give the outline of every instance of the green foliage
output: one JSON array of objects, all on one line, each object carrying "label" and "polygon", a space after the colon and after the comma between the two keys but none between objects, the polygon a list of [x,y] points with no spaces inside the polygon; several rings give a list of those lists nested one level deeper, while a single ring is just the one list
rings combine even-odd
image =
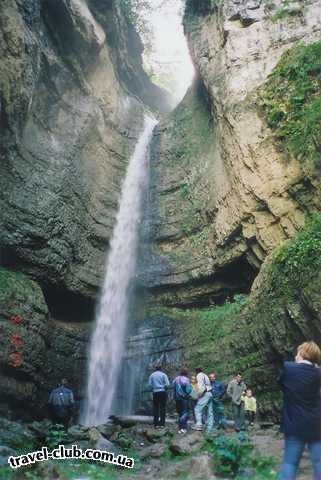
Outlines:
[{"label": "green foliage", "polygon": [[127,450],[131,447],[133,443],[133,439],[128,435],[124,432],[123,433],[122,431],[117,434],[115,441],[122,449]]},{"label": "green foliage", "polygon": [[58,445],[66,443],[68,437],[63,425],[58,424],[54,424],[49,427],[48,433],[46,439],[46,446],[51,449],[57,447]]},{"label": "green foliage", "polygon": [[152,33],[148,24],[145,19],[146,14],[150,11],[152,7],[151,3],[147,0],[119,0],[119,4],[122,11],[128,23],[132,25],[135,29],[141,36],[144,42],[145,47],[150,47]]},{"label": "green foliage", "polygon": [[216,473],[218,474],[235,476],[239,472],[242,467],[246,466],[249,462],[251,454],[253,450],[253,446],[248,439],[240,439],[228,438],[225,436],[221,436],[214,440],[212,444],[212,449]]},{"label": "green foliage", "polygon": [[276,474],[273,469],[275,462],[272,458],[264,457],[255,452],[253,444],[246,435],[240,435],[236,438],[223,435],[213,439],[208,439],[206,449],[212,453],[215,467],[215,473],[218,475],[228,475],[234,478],[248,478],[249,474],[248,470],[250,469],[250,474],[252,479],[262,479],[271,480],[276,478]]},{"label": "green foliage", "polygon": [[297,286],[301,285],[311,278],[311,271],[320,269],[321,265],[321,214],[316,214],[307,220],[305,227],[301,229],[295,238],[276,250],[274,257],[274,261],[273,265],[275,274],[282,278],[284,282]]},{"label": "green foliage", "polygon": [[292,4],[295,3],[295,0],[284,0],[282,5],[280,9],[277,10],[277,11],[271,18],[272,21],[275,22],[286,19],[287,18],[302,15],[302,6],[299,10],[296,6],[294,8]]},{"label": "green foliage", "polygon": [[284,146],[286,150],[302,161],[311,161],[313,166],[321,166],[321,42],[317,42],[307,45],[301,44],[285,53],[271,75],[262,93],[261,99],[263,108],[265,112],[269,126],[275,131],[276,137]]},{"label": "green foliage", "polygon": [[[194,368],[200,363],[205,372],[210,372],[215,368],[219,375],[225,377],[242,367],[235,358],[231,359],[229,357],[231,350],[229,343],[234,337],[234,330],[238,323],[239,316],[247,304],[247,296],[243,295],[236,295],[232,301],[228,301],[223,305],[205,309],[186,309],[182,310],[174,309],[169,309],[169,315],[179,321],[180,320],[184,326],[184,335],[185,357],[186,364]],[[250,362],[251,359],[246,359],[242,357],[240,360]],[[221,361],[222,350],[224,353],[224,362]],[[236,335],[240,335],[237,330]]]}]

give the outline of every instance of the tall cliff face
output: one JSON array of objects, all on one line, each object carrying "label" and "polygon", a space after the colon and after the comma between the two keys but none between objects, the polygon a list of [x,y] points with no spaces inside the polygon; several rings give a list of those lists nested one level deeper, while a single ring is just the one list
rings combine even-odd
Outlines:
[{"label": "tall cliff face", "polygon": [[[276,371],[285,357],[291,356],[297,343],[311,337],[320,342],[320,313],[313,289],[305,279],[309,276],[318,285],[319,280],[310,266],[296,262],[290,284],[282,277],[282,266],[270,257],[277,247],[294,237],[309,215],[320,210],[320,172],[318,162],[310,162],[309,153],[299,155],[285,143],[294,131],[281,135],[274,126],[284,119],[291,125],[299,118],[293,114],[293,105],[305,113],[310,93],[296,92],[295,72],[302,72],[300,48],[319,41],[321,12],[320,2],[290,3],[257,1],[198,2],[191,0],[187,2],[184,24],[192,56],[197,72],[197,80],[179,107],[161,122],[154,143],[154,163],[151,204],[152,249],[142,267],[141,284],[147,289],[150,305],[146,316],[172,319],[173,334],[179,339],[177,349],[191,366],[201,363],[208,369],[216,369],[226,379],[238,369],[244,370],[247,379],[257,390],[265,412],[277,409]],[[303,65],[314,64],[304,72],[313,97],[318,99],[320,92],[316,78],[320,70],[319,61],[304,54]],[[252,292],[248,300],[238,296],[236,302],[219,307],[211,307],[232,298],[235,293],[249,293],[252,287]],[[320,133],[318,129],[313,140],[316,156],[319,156]],[[306,142],[298,125],[296,141]],[[291,256],[291,249],[300,249],[301,236],[286,255]],[[280,104],[274,106],[273,86]]]},{"label": "tall cliff face", "polygon": [[[8,272],[10,280],[0,306],[1,325],[4,330],[1,339],[4,345],[1,366],[6,390],[12,401],[19,399],[18,391],[29,385],[26,391],[30,402],[39,387],[44,393],[65,373],[76,387],[85,377],[85,355],[93,304],[102,281],[106,254],[116,215],[121,184],[129,157],[141,128],[145,110],[166,111],[169,107],[169,99],[159,88],[151,84],[142,67],[142,44],[134,29],[127,21],[118,3],[113,1],[81,0],[29,1],[3,0],[0,7],[0,160],[1,164],[0,193],[0,258],[2,267],[26,274],[37,281],[38,285],[25,278],[30,292],[34,289],[34,314],[25,312],[28,292],[20,293],[22,280]],[[10,319],[21,315],[23,326],[16,331]],[[33,363],[33,344],[39,345],[38,369]],[[10,360],[12,354],[18,354],[16,363]],[[1,270],[1,278],[5,278],[7,270]]]}]

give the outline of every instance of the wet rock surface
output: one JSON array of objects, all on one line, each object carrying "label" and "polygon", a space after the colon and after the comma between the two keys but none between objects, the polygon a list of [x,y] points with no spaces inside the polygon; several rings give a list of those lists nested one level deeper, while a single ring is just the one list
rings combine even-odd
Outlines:
[{"label": "wet rock surface", "polygon": [[[26,274],[38,284],[33,284],[26,278],[25,294],[18,295],[13,285],[11,303],[4,298],[0,305],[1,313],[6,319],[19,314],[26,322],[9,332],[9,320],[4,323],[5,335],[1,335],[3,371],[0,376],[0,382],[12,402],[13,410],[18,405],[37,397],[42,408],[47,400],[48,393],[62,377],[67,376],[78,400],[82,397],[86,372],[86,353],[97,293],[102,282],[105,260],[116,216],[121,185],[129,158],[141,129],[146,110],[167,111],[169,99],[163,91],[151,83],[142,66],[142,42],[115,1],[102,2],[78,0],[39,1],[3,0],[0,7],[0,53],[2,66],[0,76],[0,159],[1,163],[0,194],[0,266]],[[23,347],[10,344],[11,335],[17,335],[11,339],[17,345],[23,342]]]}]

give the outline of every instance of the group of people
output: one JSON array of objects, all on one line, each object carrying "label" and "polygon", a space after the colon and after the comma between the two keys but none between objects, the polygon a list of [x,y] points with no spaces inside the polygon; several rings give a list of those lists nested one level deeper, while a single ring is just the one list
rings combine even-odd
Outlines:
[{"label": "group of people", "polygon": [[[298,347],[294,361],[284,363],[279,379],[279,384],[283,393],[283,407],[281,425],[281,431],[284,435],[284,453],[279,480],[295,480],[301,458],[307,446],[313,468],[314,480],[321,480],[321,350],[315,342],[309,341],[302,344]],[[242,379],[241,374],[237,374],[229,383],[225,392],[224,386],[216,377],[214,373],[207,376],[200,368],[196,369],[196,376],[189,379],[187,370],[182,368],[179,374],[172,383],[179,420],[179,433],[186,433],[189,410],[193,410],[194,422],[193,429],[202,430],[205,422],[207,432],[211,432],[214,426],[225,428],[227,424],[224,414],[224,409],[222,400],[225,394],[230,398],[232,405],[235,429],[238,431],[244,428],[244,421],[247,416],[249,424],[253,424],[257,409],[256,400]],[[149,385],[153,392],[154,424],[157,429],[165,426],[166,401],[167,395],[166,390],[171,386],[167,376],[158,365],[149,379]]]},{"label": "group of people", "polygon": [[[231,400],[235,425],[235,429],[239,431],[244,428],[246,419],[253,426],[257,409],[257,403],[251,389],[247,387],[239,372],[229,383],[226,390],[222,382],[217,379],[216,373],[205,374],[201,368],[197,368],[194,376],[188,377],[188,372],[186,368],[182,368],[179,374],[172,383],[178,416],[178,433],[183,434],[187,432],[189,412],[192,411],[194,422],[193,429],[202,431],[206,425],[206,430],[209,434],[214,428],[227,428],[227,422],[224,412],[223,398],[226,394]],[[171,386],[167,375],[162,370],[161,365],[157,365],[154,372],[149,377],[149,387],[153,393],[153,412],[155,428],[161,428],[165,426],[167,391]]]},{"label": "group of people", "polygon": [[[280,474],[280,480],[295,480],[299,464],[304,450],[307,445],[314,472],[314,480],[321,480],[321,350],[315,342],[311,341],[299,345],[294,362],[285,362],[279,379],[279,383],[283,393],[284,401],[281,425],[281,430],[285,437],[283,461]],[[178,414],[178,430],[180,434],[186,433],[190,410],[194,419],[193,429],[200,431],[204,429],[209,433],[215,428],[221,428],[225,429],[228,423],[224,414],[223,399],[225,395],[230,398],[234,419],[234,426],[237,431],[244,429],[246,418],[251,426],[254,422],[257,410],[257,403],[251,391],[246,385],[239,373],[229,382],[226,391],[222,382],[218,380],[215,373],[207,374],[203,372],[201,368],[197,368],[194,376],[189,377],[186,369],[182,368],[179,375],[175,378],[171,385],[166,373],[162,371],[161,365],[157,365],[154,372],[150,375],[149,386],[153,393],[154,426],[161,429],[165,426],[167,391],[172,386]],[[49,402],[53,422],[63,424],[67,429],[74,410],[74,398],[72,390],[68,388],[67,382],[64,378],[57,387],[50,393]]]}]

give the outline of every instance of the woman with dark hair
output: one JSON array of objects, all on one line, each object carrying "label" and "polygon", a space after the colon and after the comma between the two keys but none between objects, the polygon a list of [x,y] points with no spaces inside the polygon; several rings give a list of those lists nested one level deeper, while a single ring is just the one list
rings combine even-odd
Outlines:
[{"label": "woman with dark hair", "polygon": [[284,457],[280,477],[281,480],[295,480],[298,468],[305,447],[307,445],[314,472],[314,480],[321,480],[321,398],[320,394],[321,382],[321,372],[319,366],[321,363],[321,352],[319,347],[313,342],[305,342],[298,347],[295,362],[285,362],[279,381],[283,391],[284,399],[281,428],[285,436]]},{"label": "woman with dark hair", "polygon": [[174,393],[174,397],[176,402],[176,409],[179,417],[178,422],[179,428],[178,433],[185,434],[187,431],[188,414],[190,393],[192,392],[192,388],[188,377],[188,373],[186,368],[182,368],[179,375],[177,376],[173,382]]}]

